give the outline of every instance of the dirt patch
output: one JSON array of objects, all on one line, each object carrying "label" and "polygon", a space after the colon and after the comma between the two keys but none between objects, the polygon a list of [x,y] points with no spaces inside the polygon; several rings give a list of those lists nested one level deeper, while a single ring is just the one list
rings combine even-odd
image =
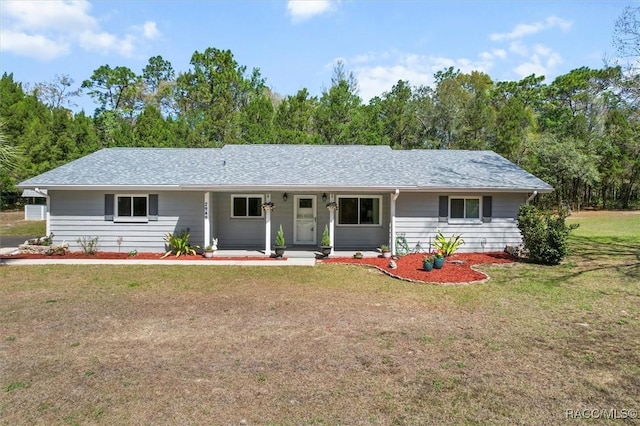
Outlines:
[{"label": "dirt patch", "polygon": [[581,211],[573,211],[569,217],[577,218],[600,217],[613,217],[621,215],[640,215],[640,210],[585,210]]},{"label": "dirt patch", "polygon": [[336,258],[322,259],[323,263],[343,263],[356,264],[374,267],[394,277],[409,281],[445,284],[456,284],[478,282],[489,278],[486,274],[475,269],[474,266],[482,264],[496,264],[511,263],[516,260],[505,252],[493,252],[491,253],[464,253],[456,254],[446,259],[445,265],[442,269],[424,270],[422,263],[423,254],[412,254],[401,257],[394,261],[397,267],[396,269],[389,267],[391,259],[381,258],[365,258],[361,259],[347,258]]}]

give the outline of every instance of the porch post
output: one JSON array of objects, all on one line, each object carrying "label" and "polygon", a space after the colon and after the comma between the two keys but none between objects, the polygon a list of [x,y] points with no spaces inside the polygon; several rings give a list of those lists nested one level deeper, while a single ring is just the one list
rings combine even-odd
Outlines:
[{"label": "porch post", "polygon": [[[264,209],[265,213],[265,255],[270,256],[271,254],[271,209],[269,208]],[[266,202],[270,202],[270,194],[266,194]]]},{"label": "porch post", "polygon": [[396,201],[399,195],[399,189],[396,189],[394,193],[391,193],[390,212],[391,220],[390,229],[391,239],[390,243],[391,251],[392,256],[395,256],[397,252],[396,247]]},{"label": "porch post", "polygon": [[[335,208],[330,208],[329,211],[330,211],[329,226],[329,232],[331,243],[331,250],[330,254],[334,256],[335,248]],[[330,202],[335,202],[335,196],[332,192],[330,195]]]},{"label": "porch post", "polygon": [[211,192],[205,192],[204,195],[204,236],[203,249],[212,243],[211,235],[210,210]]}]

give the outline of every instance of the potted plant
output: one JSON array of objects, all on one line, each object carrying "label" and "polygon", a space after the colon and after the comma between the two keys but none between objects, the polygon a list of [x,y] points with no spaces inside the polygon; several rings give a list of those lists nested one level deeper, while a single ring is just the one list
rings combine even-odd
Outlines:
[{"label": "potted plant", "polygon": [[423,257],[423,269],[426,271],[430,271],[433,269],[434,265],[434,256],[432,255],[428,255]]},{"label": "potted plant", "polygon": [[212,244],[206,246],[203,251],[203,256],[206,258],[212,258],[217,250],[217,245],[218,239],[215,238],[212,240]]},{"label": "potted plant", "polygon": [[282,257],[284,253],[286,248],[284,234],[283,229],[281,224],[276,235],[275,242],[275,257]]},{"label": "potted plant", "polygon": [[321,252],[324,257],[328,257],[331,253],[332,248],[328,227],[326,224],[325,226],[321,240]]},{"label": "potted plant", "polygon": [[436,269],[440,269],[444,266],[445,262],[445,257],[443,252],[439,250],[434,253],[434,268]]},{"label": "potted plant", "polygon": [[391,251],[388,245],[384,244],[383,243],[380,247],[380,250],[384,258],[390,258],[391,256]]},{"label": "potted plant", "polygon": [[207,245],[203,250],[203,256],[206,258],[212,258],[214,255],[214,251],[212,247],[212,245]]}]

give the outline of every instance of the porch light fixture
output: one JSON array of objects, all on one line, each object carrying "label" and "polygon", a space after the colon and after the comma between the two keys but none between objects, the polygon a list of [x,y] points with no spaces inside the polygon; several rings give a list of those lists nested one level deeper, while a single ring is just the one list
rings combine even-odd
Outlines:
[{"label": "porch light fixture", "polygon": [[282,196],[283,201],[286,202],[288,198],[288,195],[285,191]]},{"label": "porch light fixture", "polygon": [[327,201],[327,194],[325,193],[323,193],[321,199],[322,197],[322,201],[325,202]]}]

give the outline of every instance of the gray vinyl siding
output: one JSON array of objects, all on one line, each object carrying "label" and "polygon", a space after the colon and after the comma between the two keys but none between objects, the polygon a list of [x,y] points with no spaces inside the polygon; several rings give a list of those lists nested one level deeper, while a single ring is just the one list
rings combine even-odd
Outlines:
[{"label": "gray vinyl siding", "polygon": [[[255,218],[231,218],[231,195],[256,194],[266,195],[266,193],[250,192],[216,193],[212,194],[212,204],[215,208],[212,218],[212,237],[219,238],[218,247],[222,249],[260,249],[265,247],[265,217]],[[273,244],[278,227],[282,225],[286,243],[288,247],[294,247],[294,204],[296,195],[316,195],[316,203],[317,225],[315,229],[316,235],[316,246],[319,245],[324,229],[329,224],[330,213],[322,199],[322,192],[288,192],[288,201],[283,201],[281,191],[272,191],[271,198],[275,205],[275,209],[271,213],[271,244]],[[372,249],[388,241],[389,229],[389,195],[382,195],[382,226],[336,226],[334,246],[336,250],[344,250],[357,249],[363,250]],[[353,195],[348,193],[337,193],[334,195]],[[316,248],[308,246],[299,246],[305,247]]]},{"label": "gray vinyl siding", "polygon": [[[121,251],[160,252],[166,250],[164,238],[167,233],[189,228],[192,245],[204,245],[204,192],[195,191],[153,192],[158,194],[158,220],[145,223],[124,223],[105,220],[104,213],[105,194],[113,191],[51,191],[51,230],[56,244],[67,241],[72,250],[81,250],[76,239],[99,237],[99,251]],[[479,196],[492,196],[492,220],[488,223],[450,223],[438,221],[439,196],[446,194],[401,192],[396,203],[396,233],[404,235],[411,248],[419,243],[427,249],[440,229],[447,236],[460,233],[466,242],[459,250],[466,252],[503,250],[506,245],[517,245],[522,240],[515,220],[519,206],[526,201],[526,194],[484,193]],[[218,244],[219,249],[262,249],[265,245],[265,218],[231,218],[231,194],[261,194],[255,191],[245,192],[211,192],[210,215],[211,237],[219,239]],[[390,194],[344,193],[333,194],[344,196],[382,195],[381,212],[381,226],[338,225],[337,218],[333,244],[336,250],[370,250],[388,242],[390,229]],[[319,245],[324,227],[329,224],[330,213],[321,198],[322,192],[288,193],[288,201],[283,201],[282,192],[272,191],[271,196],[276,208],[271,214],[271,244],[273,245],[278,227],[282,225],[288,247],[293,247],[294,211],[295,195],[315,195],[317,201],[316,244]],[[127,194],[148,193],[128,190]],[[117,245],[118,237],[122,237],[122,246]]]},{"label": "gray vinyl siding", "polygon": [[[99,238],[99,251],[118,251],[127,252],[133,250],[141,252],[160,252],[165,250],[164,238],[167,233],[189,228],[192,244],[201,244],[204,235],[203,204],[203,194],[198,192],[157,192],[159,213],[158,220],[145,223],[124,223],[105,220],[104,213],[104,197],[107,192],[97,191],[51,191],[51,231],[54,235],[54,244],[68,242],[71,250],[81,250],[80,246],[77,242],[78,238]],[[126,194],[147,194],[146,192],[130,191]],[[118,247],[117,240],[122,236],[122,245]]]},{"label": "gray vinyl siding", "polygon": [[388,244],[389,240],[390,208],[390,196],[387,194],[374,193],[370,194],[356,193],[337,193],[336,196],[358,196],[363,197],[372,196],[382,196],[381,201],[381,216],[380,225],[339,225],[337,217],[340,212],[336,211],[335,244],[335,249],[340,250],[373,250],[383,244]]},{"label": "gray vinyl siding", "polygon": [[516,216],[520,205],[526,201],[526,194],[483,193],[479,196],[492,196],[492,220],[488,223],[451,223],[438,221],[438,196],[447,194],[416,193],[400,193],[396,203],[396,233],[405,236],[410,248],[414,248],[418,242],[425,250],[432,246],[439,229],[447,237],[453,234],[460,234],[466,243],[460,247],[459,252],[501,251],[508,245],[518,245],[521,241],[521,235],[517,226]]}]

